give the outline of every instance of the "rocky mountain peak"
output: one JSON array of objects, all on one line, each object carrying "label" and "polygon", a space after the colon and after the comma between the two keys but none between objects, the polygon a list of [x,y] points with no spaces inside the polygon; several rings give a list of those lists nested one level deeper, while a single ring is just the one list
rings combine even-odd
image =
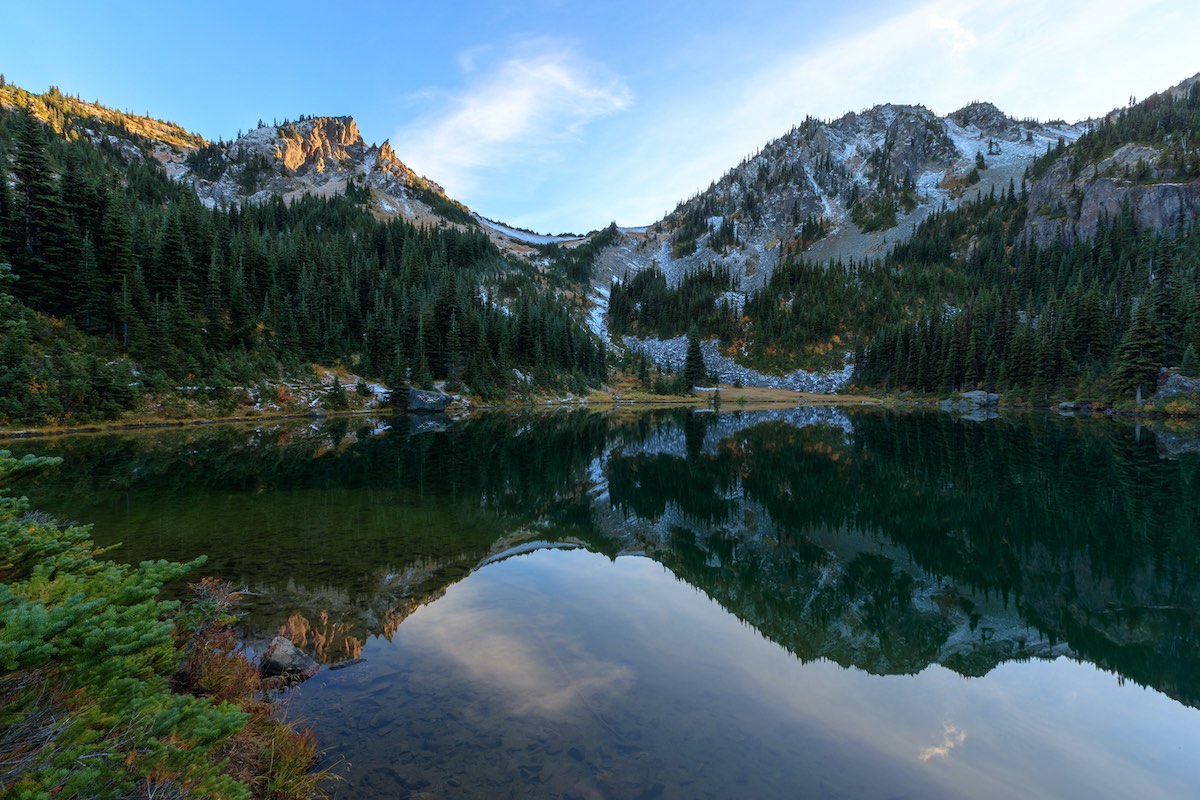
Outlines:
[{"label": "rocky mountain peak", "polygon": [[628,237],[597,260],[598,285],[654,264],[672,284],[691,271],[714,265],[728,269],[733,278],[733,292],[744,294],[763,285],[781,258],[799,252],[816,261],[856,259],[880,255],[943,204],[951,208],[963,199],[1020,185],[1026,166],[1061,139],[1071,143],[1084,132],[1084,126],[1015,121],[990,103],[973,103],[943,118],[922,105],[882,104],[828,121],[810,118],[768,144],[698,194],[685,201],[638,239]]},{"label": "rocky mountain peak", "polygon": [[390,143],[367,144],[352,116],[310,116],[276,125],[263,125],[240,136],[232,142],[211,145],[192,155],[164,155],[168,171],[177,179],[189,182],[206,205],[231,205],[247,200],[256,203],[277,194],[290,199],[306,194],[330,195],[347,191],[352,185],[371,190],[379,212],[428,221],[439,216],[428,205],[445,192],[438,184],[420,176],[400,160]]},{"label": "rocky mountain peak", "polygon": [[285,168],[296,175],[309,170],[324,172],[328,162],[354,158],[352,152],[364,149],[365,143],[352,116],[336,117],[314,117],[280,126],[277,130],[278,142],[275,147],[274,157],[283,163]]},{"label": "rocky mountain peak", "polygon": [[1016,125],[1015,121],[1006,115],[992,103],[975,101],[948,115],[948,119],[963,128],[974,127],[981,131],[992,133],[1006,132]]}]

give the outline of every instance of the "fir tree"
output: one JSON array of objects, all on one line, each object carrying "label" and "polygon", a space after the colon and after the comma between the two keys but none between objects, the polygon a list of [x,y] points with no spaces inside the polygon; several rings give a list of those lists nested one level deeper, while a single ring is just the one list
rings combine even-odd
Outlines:
[{"label": "fir tree", "polygon": [[689,330],[687,342],[687,348],[683,376],[688,391],[706,381],[707,369],[704,358],[697,329],[694,327]]},{"label": "fir tree", "polygon": [[1157,323],[1155,311],[1149,302],[1144,299],[1137,306],[1130,325],[1116,353],[1115,379],[1119,390],[1129,394],[1135,394],[1139,403],[1144,395],[1144,390],[1153,388],[1156,384],[1158,372],[1162,364],[1161,352],[1162,348],[1161,333]]},{"label": "fir tree", "polygon": [[1180,369],[1181,373],[1190,377],[1200,377],[1200,359],[1198,359],[1196,348],[1194,344],[1189,344],[1186,349],[1183,356]]}]

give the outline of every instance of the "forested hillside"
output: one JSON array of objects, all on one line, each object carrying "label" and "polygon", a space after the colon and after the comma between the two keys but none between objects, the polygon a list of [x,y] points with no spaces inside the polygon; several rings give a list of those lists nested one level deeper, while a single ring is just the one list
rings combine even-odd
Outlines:
[{"label": "forested hillside", "polygon": [[[374,213],[368,191],[352,182],[341,195],[207,208],[187,185],[171,180],[153,153],[163,138],[146,138],[147,120],[107,111],[52,90],[38,97],[8,85],[0,89],[0,240],[0,286],[4,332],[0,347],[0,423],[92,420],[135,407],[146,393],[184,388],[215,396],[318,363],[336,363],[396,387],[441,379],[483,395],[500,393],[531,380],[539,385],[580,388],[604,379],[604,350],[572,318],[569,307],[523,266],[502,255],[478,227],[449,224],[421,227]],[[204,140],[161,122],[156,124],[171,131],[170,147],[198,147]]]},{"label": "forested hillside", "polygon": [[[1200,151],[1200,88],[1159,94],[1111,116],[1073,144],[1061,143],[1032,164],[1026,181],[932,214],[884,258],[816,263],[794,253],[783,257],[761,290],[749,293],[739,309],[728,269],[714,264],[687,273],[672,287],[657,269],[621,277],[610,289],[610,326],[614,332],[671,337],[698,325],[702,334],[720,338],[732,354],[763,368],[831,367],[852,352],[858,383],[890,390],[940,394],[985,387],[1039,405],[1058,399],[1122,400],[1153,391],[1160,367],[1180,367],[1185,374],[1200,374],[1200,237],[1189,193],[1196,187],[1194,165]],[[1058,168],[1091,183],[1052,196],[1083,222],[1055,228],[1051,237],[1029,221],[1047,214],[1045,198]],[[1125,173],[1103,159],[1140,147],[1141,166]],[[1116,200],[1089,210],[1079,199],[1091,191]]]}]

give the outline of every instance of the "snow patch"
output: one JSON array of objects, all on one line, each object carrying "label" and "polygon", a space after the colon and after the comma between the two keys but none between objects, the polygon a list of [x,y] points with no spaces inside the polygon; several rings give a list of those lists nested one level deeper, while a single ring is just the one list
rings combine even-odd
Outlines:
[{"label": "snow patch", "polygon": [[475,219],[485,226],[512,239],[531,244],[549,244],[573,241],[577,241],[580,237],[542,235],[514,229],[476,214]]}]

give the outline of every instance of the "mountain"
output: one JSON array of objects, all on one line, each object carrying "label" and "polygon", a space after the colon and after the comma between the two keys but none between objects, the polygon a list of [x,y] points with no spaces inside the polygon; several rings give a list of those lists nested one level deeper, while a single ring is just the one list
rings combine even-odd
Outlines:
[{"label": "mountain", "polygon": [[298,120],[269,125],[263,123],[230,141],[211,141],[172,122],[121,111],[64,94],[55,86],[41,96],[8,84],[0,87],[0,109],[28,108],[35,117],[60,134],[69,135],[72,129],[96,147],[109,149],[130,160],[152,159],[162,165],[170,178],[191,187],[206,207],[230,207],[245,202],[262,204],[277,195],[289,202],[305,196],[333,197],[355,187],[369,191],[374,210],[384,218],[401,218],[418,225],[452,224],[461,227],[482,224],[493,240],[507,252],[530,253],[525,244],[567,240],[580,237],[541,237],[493,223],[472,213],[465,205],[449,197],[438,183],[415,172],[400,159],[389,141],[368,145],[352,116],[302,116]]},{"label": "mountain", "polygon": [[681,363],[688,329],[707,339],[716,372],[748,384],[840,390],[849,383],[941,395],[978,388],[1012,393],[1012,399],[1044,405],[1053,400],[1139,398],[1153,390],[1161,367],[1199,373],[1200,323],[1196,310],[1199,272],[1194,233],[1200,188],[1200,92],[1195,79],[1093,121],[1076,125],[1012,120],[989,104],[974,103],[942,119],[920,107],[882,106],[829,123],[808,121],[766,147],[641,235],[627,233],[596,259],[592,309],[633,369],[646,373],[645,362]]},{"label": "mountain", "polygon": [[694,328],[711,372],[729,382],[838,392],[850,384],[940,394],[985,387],[1033,403],[1085,398],[1111,402],[1151,390],[1162,366],[1200,372],[1195,210],[1200,197],[1200,81],[1194,77],[1160,94],[1080,125],[1012,119],[988,103],[973,103],[942,118],[922,106],[883,105],[826,122],[808,118],[647,229],[606,228],[583,237],[534,235],[475,214],[404,164],[388,142],[367,145],[352,117],[304,117],[214,142],[172,123],[110,109],[52,90],[40,95],[0,85],[0,222],[0,263],[6,263],[5,375],[0,381],[0,419],[77,421],[119,413],[161,392],[199,392],[269,407],[270,384],[302,385],[304,364],[334,365],[320,372],[396,386],[442,382],[484,396],[596,387],[609,379],[608,347],[617,353],[615,365],[651,391],[667,390]]},{"label": "mountain", "polygon": [[[921,106],[882,105],[829,122],[809,118],[738,165],[698,195],[682,203],[642,237],[631,236],[607,258],[601,258],[601,281],[656,264],[671,280],[710,263],[730,268],[738,291],[745,293],[762,287],[782,255],[801,252],[816,260],[884,255],[888,243],[894,243],[935,210],[981,192],[1006,189],[1010,180],[1019,185],[1026,166],[1060,140],[1072,142],[1085,132],[1086,126],[1013,120],[988,103],[974,103],[943,118]],[[982,158],[985,169],[977,169],[977,158]]]},{"label": "mountain", "polygon": [[[553,275],[543,260],[518,259],[495,243],[502,235],[484,228],[465,209],[399,162],[389,145],[367,146],[350,118],[313,118],[249,132],[231,143],[213,143],[169,123],[107,109],[52,90],[39,96],[5,84],[0,90],[0,254],[0,423],[86,422],[131,412],[188,417],[346,405],[390,387],[442,385],[479,396],[584,390],[605,380],[605,351],[582,326],[566,280]],[[359,388],[349,398],[341,380]]]}]

